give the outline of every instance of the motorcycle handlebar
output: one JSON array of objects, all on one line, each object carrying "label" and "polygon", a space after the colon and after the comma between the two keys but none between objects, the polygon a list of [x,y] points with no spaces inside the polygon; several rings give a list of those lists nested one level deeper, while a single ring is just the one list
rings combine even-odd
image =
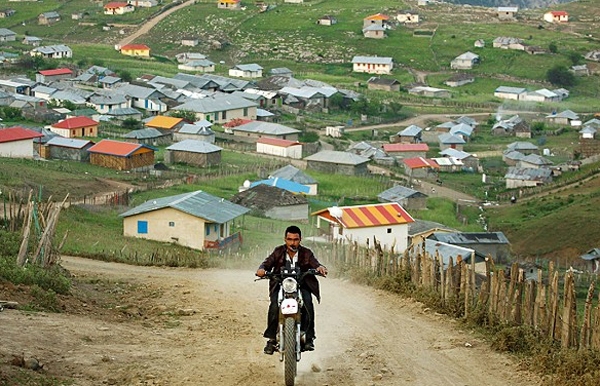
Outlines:
[{"label": "motorcycle handlebar", "polygon": [[[260,277],[255,274],[255,276],[259,277],[254,281],[281,277],[283,273],[275,273],[271,271],[266,271],[264,276]],[[302,278],[307,275],[311,275],[318,276],[327,277],[315,269],[310,268],[306,271],[302,272],[299,273],[300,278]]]}]

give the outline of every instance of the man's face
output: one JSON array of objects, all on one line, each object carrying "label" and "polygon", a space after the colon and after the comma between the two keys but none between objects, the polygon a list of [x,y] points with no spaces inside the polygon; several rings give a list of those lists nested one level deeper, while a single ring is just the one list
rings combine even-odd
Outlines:
[{"label": "man's face", "polygon": [[285,239],[285,241],[288,251],[295,253],[297,251],[300,244],[301,238],[299,234],[291,233],[287,233]]}]

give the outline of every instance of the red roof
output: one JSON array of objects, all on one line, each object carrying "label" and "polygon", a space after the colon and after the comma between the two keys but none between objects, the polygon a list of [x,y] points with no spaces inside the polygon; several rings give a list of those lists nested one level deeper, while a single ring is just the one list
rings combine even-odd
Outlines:
[{"label": "red roof", "polygon": [[253,122],[253,120],[247,119],[235,118],[225,123],[224,122],[223,127],[225,127],[230,128],[242,125],[248,123]]},{"label": "red roof", "polygon": [[121,50],[150,50],[150,49],[147,45],[141,44],[128,44],[121,47]]},{"label": "red roof", "polygon": [[257,143],[261,143],[269,145],[277,146],[282,147],[288,147],[296,145],[300,145],[300,142],[296,141],[286,140],[273,138],[263,137],[259,139],[258,138]]},{"label": "red roof", "polygon": [[413,144],[401,143],[394,143],[392,144],[383,144],[383,148],[385,152],[407,152],[422,151],[426,152],[430,149],[426,143]]},{"label": "red roof", "polygon": [[70,129],[74,129],[91,126],[99,124],[92,119],[84,116],[79,116],[78,117],[68,118],[51,126],[55,128]]},{"label": "red roof", "polygon": [[120,156],[127,156],[131,154],[141,148],[146,146],[139,144],[128,142],[109,140],[104,139],[95,145],[89,148],[88,151],[92,153],[97,153],[113,155]]},{"label": "red roof", "polygon": [[389,20],[389,16],[380,13],[376,13],[378,14],[371,15],[365,18],[367,20]]},{"label": "red roof", "polygon": [[10,128],[0,129],[0,143],[19,141],[24,140],[43,137],[42,134],[35,131],[20,127],[12,127]]},{"label": "red roof", "polygon": [[551,14],[554,16],[568,16],[568,13],[565,11],[551,11]]},{"label": "red roof", "polygon": [[71,69],[67,68],[57,68],[59,69],[45,70],[41,70],[38,72],[42,75],[46,76],[63,75],[73,75],[73,73]]},{"label": "red roof", "polygon": [[383,203],[377,204],[357,206],[339,207],[341,213],[341,217],[335,217],[328,208],[319,211],[314,214],[327,219],[333,222],[337,222],[341,224],[346,228],[358,228],[378,226],[405,224],[414,222],[412,216],[405,211],[399,203]]},{"label": "red roof", "polygon": [[403,162],[412,169],[423,168],[430,168],[439,169],[439,166],[434,160],[421,157],[416,157],[414,158],[404,159]]}]

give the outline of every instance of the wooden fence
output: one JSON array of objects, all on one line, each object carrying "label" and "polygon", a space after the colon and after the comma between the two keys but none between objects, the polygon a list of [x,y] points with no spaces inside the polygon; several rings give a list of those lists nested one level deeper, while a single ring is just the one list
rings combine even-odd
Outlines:
[{"label": "wooden fence", "polygon": [[320,251],[317,243],[313,248],[323,263],[338,267],[358,267],[368,270],[376,276],[392,276],[403,275],[415,288],[435,293],[444,305],[453,306],[465,319],[475,312],[486,312],[490,324],[502,324],[516,326],[529,326],[538,331],[541,336],[557,341],[565,348],[572,348],[600,350],[600,294],[594,307],[595,287],[595,280],[589,285],[582,318],[578,319],[574,272],[569,270],[565,272],[562,278],[562,291],[559,285],[561,275],[551,261],[546,275],[542,270],[538,268],[536,279],[526,279],[524,271],[515,262],[508,273],[501,269],[495,267],[491,257],[486,258],[485,268],[477,274],[474,257],[467,264],[460,255],[444,264],[440,257],[427,254],[423,248],[410,249],[403,254],[394,254],[393,250],[388,252],[382,250],[376,239],[372,248],[362,248],[354,244],[333,244],[333,248]]}]

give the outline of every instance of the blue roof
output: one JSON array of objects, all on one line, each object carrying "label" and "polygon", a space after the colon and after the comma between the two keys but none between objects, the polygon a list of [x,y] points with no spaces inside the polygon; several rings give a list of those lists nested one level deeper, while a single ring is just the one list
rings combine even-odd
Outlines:
[{"label": "blue roof", "polygon": [[265,184],[270,186],[274,186],[294,193],[299,193],[308,194],[311,189],[307,186],[281,178],[274,178],[270,179],[262,180],[251,183],[250,188],[260,184]]}]

